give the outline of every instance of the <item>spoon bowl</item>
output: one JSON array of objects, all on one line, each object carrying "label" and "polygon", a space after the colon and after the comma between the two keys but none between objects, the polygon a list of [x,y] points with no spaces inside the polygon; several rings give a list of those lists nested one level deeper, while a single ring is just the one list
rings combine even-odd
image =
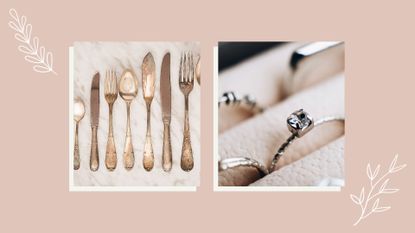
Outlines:
[{"label": "spoon bowl", "polygon": [[85,105],[83,101],[83,100],[78,97],[74,99],[74,118],[75,122],[78,122],[83,119],[83,118],[85,114]]},{"label": "spoon bowl", "polygon": [[127,102],[131,102],[136,96],[138,92],[138,82],[136,77],[132,70],[125,70],[122,75],[120,79],[119,88],[119,93],[122,98]]}]

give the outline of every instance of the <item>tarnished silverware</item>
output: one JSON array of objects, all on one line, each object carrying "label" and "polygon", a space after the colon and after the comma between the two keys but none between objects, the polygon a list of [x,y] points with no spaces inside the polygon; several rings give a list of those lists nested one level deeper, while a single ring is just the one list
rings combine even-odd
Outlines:
[{"label": "tarnished silverware", "polygon": [[155,90],[155,81],[156,77],[155,68],[155,64],[154,59],[151,53],[148,53],[144,58],[142,65],[142,79],[143,97],[146,103],[147,111],[147,125],[146,138],[144,150],[143,161],[143,165],[144,169],[148,171],[152,170],[154,163],[154,157],[152,145],[151,134],[151,116],[150,112],[151,108],[151,103],[154,96]]},{"label": "tarnished silverware", "polygon": [[107,144],[106,148],[106,152],[105,163],[108,170],[112,171],[116,168],[117,164],[117,157],[115,143],[113,133],[113,105],[116,100],[118,96],[118,91],[117,78],[114,70],[110,70],[106,72],[105,86],[104,90],[105,98],[109,106],[109,127]]},{"label": "tarnished silverware", "polygon": [[200,55],[195,69],[195,75],[197,80],[200,86],[201,72],[201,58]]},{"label": "tarnished silverware", "polygon": [[120,95],[126,103],[127,109],[127,127],[125,143],[124,152],[123,156],[125,169],[130,170],[133,168],[135,160],[132,142],[131,130],[130,121],[130,113],[131,103],[136,96],[138,92],[138,81],[133,71],[131,70],[125,70],[121,77],[119,85],[119,91]]},{"label": "tarnished silverware", "polygon": [[170,70],[170,53],[167,53],[164,57],[162,63],[160,79],[160,89],[162,113],[162,118],[164,127],[163,142],[162,162],[162,166],[164,171],[170,171],[172,167],[172,152],[170,134],[171,110],[171,93]]},{"label": "tarnished silverware", "polygon": [[181,166],[182,170],[187,171],[192,170],[194,165],[193,154],[191,144],[190,134],[189,117],[189,95],[193,88],[194,82],[194,70],[193,55],[190,53],[184,53],[181,57],[180,63],[179,76],[179,83],[180,89],[183,94],[185,98],[185,111],[184,130],[182,150],[181,159]]},{"label": "tarnished silverware", "polygon": [[100,85],[100,74],[97,72],[94,76],[92,81],[91,90],[90,100],[91,116],[91,122],[92,134],[91,145],[90,166],[90,170],[95,171],[97,171],[99,167],[99,162],[98,143],[97,134],[99,122],[100,99],[99,93]]},{"label": "tarnished silverware", "polygon": [[85,114],[85,105],[82,99],[78,97],[74,101],[74,120],[76,125],[75,132],[74,152],[74,159],[73,163],[74,167],[74,170],[78,170],[80,166],[80,156],[79,152],[78,133],[79,123],[83,118]]}]

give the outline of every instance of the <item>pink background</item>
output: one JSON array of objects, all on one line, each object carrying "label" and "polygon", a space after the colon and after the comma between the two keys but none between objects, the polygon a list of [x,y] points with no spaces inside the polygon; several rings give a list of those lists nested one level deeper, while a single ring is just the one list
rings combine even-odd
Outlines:
[{"label": "pink background", "polygon": [[[217,4],[212,1],[172,1],[165,3],[158,1],[136,2],[118,1],[109,3],[102,1],[14,1],[6,0],[1,2],[2,68],[2,89],[0,93],[3,104],[1,123],[2,147],[2,166],[0,180],[2,187],[1,209],[2,229],[6,232],[74,232],[81,231],[108,232],[132,230],[141,231],[207,230],[212,231],[305,231],[334,232],[367,231],[390,232],[399,229],[411,230],[410,211],[414,209],[413,167],[414,157],[413,143],[414,87],[413,55],[415,51],[414,6],[407,1],[396,1],[387,4],[379,1],[359,1],[355,4],[333,1],[275,2],[272,6],[257,0],[254,5],[245,5],[240,1],[222,1]],[[346,187],[339,193],[213,193],[212,106],[213,47],[221,40],[344,40],[346,44],[346,108],[347,116],[346,133]],[[202,58],[202,153],[201,186],[196,193],[69,193],[68,187],[68,48],[73,42],[86,40],[131,41],[200,41]],[[381,163],[384,170],[396,153],[401,154],[397,163],[407,163],[408,167],[393,176],[390,185],[402,189],[397,193],[382,197],[381,203],[393,206],[389,211],[368,217],[356,227],[352,226],[361,210],[351,202],[349,195],[358,193],[363,185],[367,185],[366,166],[368,162]],[[14,32],[7,26],[9,8],[14,8],[33,25],[33,34],[40,37],[40,43],[54,54],[54,67],[58,75],[34,73],[17,48],[18,43],[13,37]]]}]

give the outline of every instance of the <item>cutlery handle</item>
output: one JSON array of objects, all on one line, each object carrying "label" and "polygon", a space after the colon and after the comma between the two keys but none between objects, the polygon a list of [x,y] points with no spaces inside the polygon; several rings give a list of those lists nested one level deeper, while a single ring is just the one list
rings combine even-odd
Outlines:
[{"label": "cutlery handle", "polygon": [[79,124],[77,121],[76,125],[75,134],[74,151],[74,159],[73,163],[74,167],[74,170],[78,170],[80,167],[80,158],[79,149],[78,134],[78,130]]},{"label": "cutlery handle", "polygon": [[93,171],[97,171],[99,167],[99,159],[98,148],[97,131],[98,127],[97,126],[93,126],[92,129],[92,140],[91,147],[90,166],[90,170]]},{"label": "cutlery handle", "polygon": [[108,170],[111,171],[115,170],[117,163],[117,157],[115,143],[113,135],[113,120],[112,109],[112,105],[110,105],[109,110],[109,131],[107,145],[106,150],[106,154],[105,163]]},{"label": "cutlery handle", "polygon": [[167,172],[171,170],[172,166],[172,152],[170,134],[170,123],[168,122],[164,122],[164,128],[163,143],[163,147],[162,162],[163,170]]},{"label": "cutlery handle", "polygon": [[130,103],[127,103],[127,128],[126,139],[125,144],[123,157],[124,159],[124,166],[126,170],[130,170],[133,168],[135,161],[134,153],[133,149],[131,132],[130,119]]},{"label": "cutlery handle", "polygon": [[183,142],[182,149],[181,162],[181,166],[182,170],[187,171],[188,171],[192,170],[194,165],[193,154],[191,144],[190,136],[189,115],[189,109],[188,111],[189,103],[188,96],[185,96],[185,116]]},{"label": "cutlery handle", "polygon": [[147,128],[145,145],[144,149],[143,162],[143,166],[146,171],[151,171],[154,165],[154,157],[151,138],[151,133],[150,114],[150,106],[148,103],[147,108]]}]

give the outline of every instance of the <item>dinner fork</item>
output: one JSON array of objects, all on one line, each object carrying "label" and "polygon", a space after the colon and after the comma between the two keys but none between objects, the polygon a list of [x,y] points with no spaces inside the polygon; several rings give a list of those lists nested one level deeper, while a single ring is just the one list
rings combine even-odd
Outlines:
[{"label": "dinner fork", "polygon": [[179,76],[179,83],[180,89],[184,96],[185,100],[185,109],[184,130],[181,159],[181,166],[182,170],[187,171],[192,170],[194,165],[193,156],[190,137],[189,114],[189,101],[188,97],[193,88],[194,82],[194,71],[193,54],[189,52],[182,54],[180,61]]},{"label": "dinner fork", "polygon": [[118,96],[118,89],[116,73],[112,70],[108,70],[106,73],[105,86],[104,92],[106,100],[109,106],[109,128],[107,145],[106,149],[106,153],[105,162],[106,166],[109,171],[113,171],[116,167],[117,163],[117,157],[115,143],[113,133],[113,105],[116,100]]}]

